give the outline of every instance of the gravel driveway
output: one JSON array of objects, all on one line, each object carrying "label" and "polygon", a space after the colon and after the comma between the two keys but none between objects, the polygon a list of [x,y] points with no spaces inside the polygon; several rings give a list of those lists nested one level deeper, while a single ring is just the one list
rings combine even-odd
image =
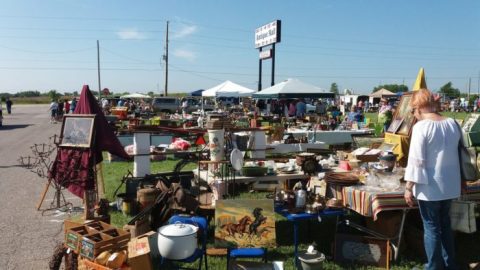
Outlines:
[{"label": "gravel driveway", "polygon": [[[51,136],[60,132],[61,123],[49,124],[49,118],[48,105],[14,105],[10,116],[4,112],[3,127],[0,128],[0,269],[48,269],[48,262],[53,253],[55,243],[63,239],[63,220],[66,216],[63,212],[47,211],[42,216],[42,211],[37,211],[36,207],[46,182],[35,174],[24,168],[18,166],[18,157],[31,155],[30,146],[36,143],[48,143]],[[80,205],[81,201],[66,190],[65,197],[76,206]],[[48,208],[53,198],[52,188],[51,187],[42,208]]]}]

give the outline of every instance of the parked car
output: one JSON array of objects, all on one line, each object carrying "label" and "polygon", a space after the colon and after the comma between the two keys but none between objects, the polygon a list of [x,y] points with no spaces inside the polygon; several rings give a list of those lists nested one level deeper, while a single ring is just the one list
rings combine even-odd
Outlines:
[{"label": "parked car", "polygon": [[[171,113],[181,112],[182,100],[184,98],[168,97],[159,97],[153,99],[152,104],[152,108],[154,112],[162,112]],[[184,97],[188,101],[187,113],[191,113],[202,109],[201,99],[196,97]],[[203,107],[204,111],[211,111],[214,109],[214,105],[208,102],[204,102]]]},{"label": "parked car", "polygon": [[239,98],[237,97],[217,97],[217,99],[221,101],[223,105],[228,106],[238,105],[239,103]]},{"label": "parked car", "polygon": [[181,107],[180,101],[178,98],[174,97],[157,97],[152,100],[152,108],[154,112],[158,112],[175,113],[180,111],[180,105]]},{"label": "parked car", "polygon": [[[188,103],[187,113],[191,113],[202,109],[202,99],[197,97],[184,97],[187,99]],[[203,110],[206,111],[212,111],[215,109],[215,105],[214,102],[208,99],[204,99],[203,102]]]}]

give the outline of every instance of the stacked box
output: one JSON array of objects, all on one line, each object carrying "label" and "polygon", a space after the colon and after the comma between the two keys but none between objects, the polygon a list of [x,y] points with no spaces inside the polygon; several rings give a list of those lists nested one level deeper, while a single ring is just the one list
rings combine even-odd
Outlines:
[{"label": "stacked box", "polygon": [[106,223],[99,221],[95,221],[81,226],[70,228],[67,232],[65,238],[65,245],[76,253],[78,253],[84,257],[93,260],[100,253],[107,250],[114,252],[114,251],[125,250],[130,239],[130,233],[126,232],[125,230],[119,229]]}]

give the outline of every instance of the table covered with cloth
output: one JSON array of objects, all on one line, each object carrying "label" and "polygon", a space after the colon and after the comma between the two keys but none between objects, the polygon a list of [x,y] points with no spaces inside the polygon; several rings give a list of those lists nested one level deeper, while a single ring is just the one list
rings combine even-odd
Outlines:
[{"label": "table covered with cloth", "polygon": [[[376,221],[378,215],[381,211],[394,210],[401,210],[411,208],[405,203],[404,194],[405,186],[401,185],[397,190],[387,190],[377,187],[370,187],[363,185],[356,185],[354,186],[344,187],[342,191],[344,206],[364,216],[371,217]],[[474,201],[480,202],[480,188],[472,187],[467,187],[467,192],[462,197],[463,200]]]},{"label": "table covered with cloth", "polygon": [[316,142],[314,141],[322,142],[328,145],[342,144],[347,143],[352,143],[352,135],[360,135],[373,134],[374,130],[372,129],[348,130],[340,130],[326,131],[318,130],[316,131],[296,129],[290,129],[284,132],[289,133],[293,135],[296,139],[307,136],[309,142]]}]

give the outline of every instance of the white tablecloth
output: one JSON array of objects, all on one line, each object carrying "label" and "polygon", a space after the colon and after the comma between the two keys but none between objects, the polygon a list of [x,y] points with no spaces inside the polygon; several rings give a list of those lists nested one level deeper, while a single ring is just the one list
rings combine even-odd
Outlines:
[{"label": "white tablecloth", "polygon": [[286,144],[268,144],[267,147],[267,152],[270,153],[282,153],[301,152],[305,152],[309,149],[329,149],[328,145],[322,142],[319,142],[315,143],[308,143]]},{"label": "white tablecloth", "polygon": [[324,143],[328,145],[338,144],[351,143],[352,141],[352,135],[360,134],[360,135],[373,133],[373,129],[363,129],[361,130],[345,130],[323,131],[316,131],[294,130],[289,130],[284,133],[291,133],[295,138],[299,138],[307,136],[309,141],[316,141]]}]

